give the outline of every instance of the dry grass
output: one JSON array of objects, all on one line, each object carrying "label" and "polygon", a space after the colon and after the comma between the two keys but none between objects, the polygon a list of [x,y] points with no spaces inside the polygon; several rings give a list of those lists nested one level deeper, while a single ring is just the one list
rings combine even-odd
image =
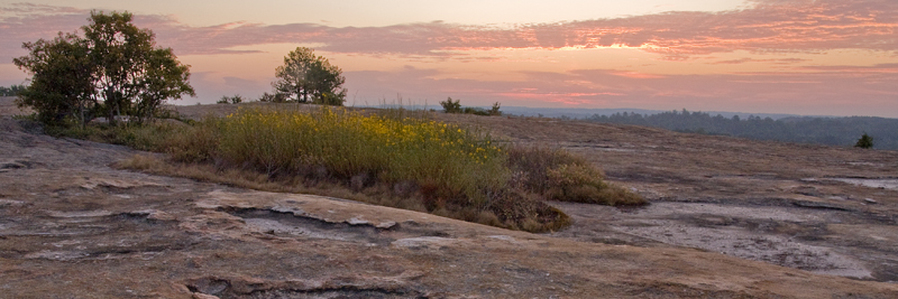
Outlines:
[{"label": "dry grass", "polygon": [[498,146],[487,134],[462,127],[429,120],[426,114],[387,109],[385,113],[365,115],[341,109],[324,108],[312,110],[280,109],[244,109],[224,117],[209,117],[192,125],[157,124],[148,128],[134,128],[111,132],[115,140],[125,140],[144,149],[167,153],[167,159],[141,155],[120,163],[119,167],[269,191],[307,193],[351,199],[381,205],[426,212],[477,223],[536,232],[556,230],[571,224],[568,216],[545,203],[545,199],[617,205],[631,205],[645,203],[640,197],[624,189],[605,184],[601,171],[577,156],[557,149]]},{"label": "dry grass", "polygon": [[581,157],[560,149],[543,146],[527,147],[513,146],[508,149],[508,161],[509,167],[514,173],[514,184],[530,192],[541,195],[550,200],[578,202],[616,206],[625,205],[643,205],[647,203],[643,198],[623,188],[606,183],[602,171]]}]

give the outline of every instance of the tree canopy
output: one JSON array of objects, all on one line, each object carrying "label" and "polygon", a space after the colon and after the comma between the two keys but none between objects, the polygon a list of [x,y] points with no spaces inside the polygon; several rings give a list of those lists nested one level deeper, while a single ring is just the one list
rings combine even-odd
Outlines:
[{"label": "tree canopy", "polygon": [[22,47],[31,51],[31,55],[17,58],[12,61],[21,69],[27,70],[33,74],[30,85],[19,93],[19,104],[31,107],[37,112],[38,119],[45,123],[61,123],[67,116],[76,117],[81,123],[86,122],[88,110],[93,108],[96,101],[92,98],[93,90],[91,82],[93,69],[86,41],[73,34],[60,34],[50,42],[42,39],[34,43],[28,42],[24,43]]},{"label": "tree canopy", "polygon": [[42,121],[60,123],[67,118],[73,118],[83,124],[98,115],[103,114],[110,123],[115,123],[115,115],[133,116],[135,121],[140,122],[151,119],[160,105],[169,99],[178,99],[185,94],[195,96],[195,92],[189,84],[189,67],[180,63],[170,48],[160,48],[155,45],[154,34],[148,29],[141,29],[132,24],[132,14],[114,12],[108,15],[94,11],[89,19],[89,24],[82,27],[84,38],[74,33],[68,34],[59,33],[58,37],[50,41],[25,42],[22,47],[30,51],[30,55],[17,58],[12,61],[22,70],[32,74],[31,83],[20,95],[19,104],[34,108]]},{"label": "tree canopy", "polygon": [[305,47],[298,47],[284,58],[284,65],[277,67],[275,74],[278,80],[271,83],[278,93],[284,94],[288,97],[295,97],[295,101],[302,103],[309,103],[329,105],[342,105],[345,100],[346,89],[341,86],[345,83],[341,68],[330,64],[327,58],[315,55],[313,50]]}]

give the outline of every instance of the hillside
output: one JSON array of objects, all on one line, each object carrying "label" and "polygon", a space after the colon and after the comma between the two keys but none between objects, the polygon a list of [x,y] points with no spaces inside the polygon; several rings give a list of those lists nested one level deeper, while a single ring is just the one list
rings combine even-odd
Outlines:
[{"label": "hillside", "polygon": [[782,116],[777,119],[752,115],[745,117],[734,116],[728,117],[718,114],[712,117],[710,112],[690,112],[685,110],[681,112],[671,111],[650,114],[630,113],[616,113],[609,115],[593,115],[587,120],[603,123],[626,124],[648,126],[683,132],[693,132],[705,134],[734,136],[758,140],[771,140],[787,142],[853,147],[861,135],[868,134],[874,138],[873,148],[878,149],[898,150],[898,119],[875,117],[816,117]]},{"label": "hillside", "polygon": [[[559,121],[552,119],[429,114],[439,120],[481,127],[510,141],[563,147],[584,155],[603,168],[611,181],[634,189],[652,202],[648,207],[622,210],[610,207],[567,203],[553,203],[575,219],[573,227],[550,234],[532,234],[467,223],[431,215],[318,196],[264,192],[115,169],[108,165],[138,152],[118,146],[50,137],[8,116],[17,110],[4,101],[0,105],[0,208],[0,291],[17,298],[73,297],[214,298],[491,298],[556,297],[579,298],[625,297],[646,298],[895,298],[898,294],[896,263],[898,192],[891,183],[898,168],[898,152],[761,142],[728,137],[687,134],[634,126]],[[231,113],[237,105],[176,107],[184,117]],[[884,184],[881,188],[850,184],[875,180]]]}]

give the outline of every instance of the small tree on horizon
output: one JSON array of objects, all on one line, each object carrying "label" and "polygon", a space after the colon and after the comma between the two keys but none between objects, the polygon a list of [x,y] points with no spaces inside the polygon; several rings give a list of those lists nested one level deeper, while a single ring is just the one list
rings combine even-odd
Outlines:
[{"label": "small tree on horizon", "polygon": [[346,89],[341,86],[345,83],[345,77],[342,76],[342,70],[338,67],[330,64],[327,58],[315,55],[312,49],[304,47],[298,47],[284,58],[284,65],[277,67],[275,73],[278,80],[272,83],[277,93],[286,95],[288,98],[294,96],[296,102],[341,106],[345,101]]},{"label": "small tree on horizon", "polygon": [[462,109],[460,104],[460,100],[455,100],[453,103],[453,99],[450,97],[445,101],[441,101],[440,104],[442,107],[445,113],[462,113]]},{"label": "small tree on horizon", "polygon": [[500,104],[499,102],[495,102],[492,106],[490,110],[488,111],[489,115],[494,116],[498,116],[502,115],[502,112],[500,110]]},{"label": "small tree on horizon", "polygon": [[868,149],[873,147],[873,138],[871,137],[866,133],[864,133],[858,140],[854,147],[856,147],[864,149]]}]

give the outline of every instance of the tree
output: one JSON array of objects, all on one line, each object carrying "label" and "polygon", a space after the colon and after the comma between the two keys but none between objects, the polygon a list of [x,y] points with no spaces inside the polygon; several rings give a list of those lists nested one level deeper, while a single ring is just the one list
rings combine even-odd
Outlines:
[{"label": "tree", "polygon": [[103,99],[106,115],[111,124],[115,122],[115,115],[129,114],[137,116],[139,121],[151,118],[156,109],[165,99],[172,98],[179,99],[183,93],[195,96],[194,90],[187,82],[189,78],[188,66],[180,64],[170,48],[162,49],[155,47],[154,34],[148,29],[140,29],[131,23],[133,16],[129,12],[107,14],[91,12],[90,24],[82,27],[91,50],[91,60],[97,67],[93,83],[99,97]]},{"label": "tree", "polygon": [[302,103],[309,103],[329,105],[342,105],[345,100],[346,89],[341,87],[345,82],[341,69],[330,64],[328,60],[322,56],[316,56],[311,48],[298,47],[284,58],[284,65],[276,68],[276,76],[278,80],[271,83],[278,93],[284,94],[288,97],[295,96],[295,101]]},{"label": "tree", "polygon": [[89,50],[86,45],[86,41],[73,34],[64,34],[60,32],[58,36],[51,41],[41,39],[33,43],[28,42],[23,43],[23,47],[32,53],[28,56],[13,59],[14,64],[20,69],[32,74],[31,84],[19,93],[18,105],[32,107],[36,112],[39,121],[49,124],[63,124],[68,117],[73,117],[82,125],[90,119],[88,111],[96,105],[96,101],[93,96],[94,90],[91,81],[94,68],[89,56]]},{"label": "tree", "polygon": [[855,147],[861,148],[864,149],[868,149],[873,147],[873,138],[871,137],[866,133],[864,133],[857,141],[855,145]]},{"label": "tree", "polygon": [[83,124],[91,119],[93,112],[101,112],[106,115],[109,122],[115,124],[115,115],[132,115],[138,123],[151,119],[161,104],[168,99],[178,99],[185,94],[195,96],[194,90],[189,84],[189,67],[180,63],[170,48],[159,48],[155,46],[154,35],[150,30],[138,28],[131,23],[132,15],[126,12],[108,15],[93,11],[89,20],[90,24],[82,27],[86,37],[80,37],[75,34],[61,34],[52,41],[40,40],[34,43],[24,43],[22,47],[31,51],[30,55],[14,59],[14,63],[21,69],[33,75],[32,83],[22,94],[20,103],[34,108],[45,122],[73,116]]},{"label": "tree", "polygon": [[503,113],[500,110],[500,104],[499,102],[495,102],[492,106],[488,113],[491,116],[499,116]]},{"label": "tree", "polygon": [[445,113],[462,113],[463,111],[460,104],[460,100],[455,100],[454,103],[450,96],[446,101],[441,101],[440,104],[442,107]]},{"label": "tree", "polygon": [[195,92],[189,84],[189,67],[180,63],[169,47],[165,49],[154,49],[149,52],[147,58],[147,66],[145,71],[145,76],[138,80],[138,84],[142,86],[138,99],[134,115],[138,117],[138,122],[142,122],[153,118],[155,113],[162,104],[168,99],[180,99],[182,94],[188,94],[195,97]]}]

